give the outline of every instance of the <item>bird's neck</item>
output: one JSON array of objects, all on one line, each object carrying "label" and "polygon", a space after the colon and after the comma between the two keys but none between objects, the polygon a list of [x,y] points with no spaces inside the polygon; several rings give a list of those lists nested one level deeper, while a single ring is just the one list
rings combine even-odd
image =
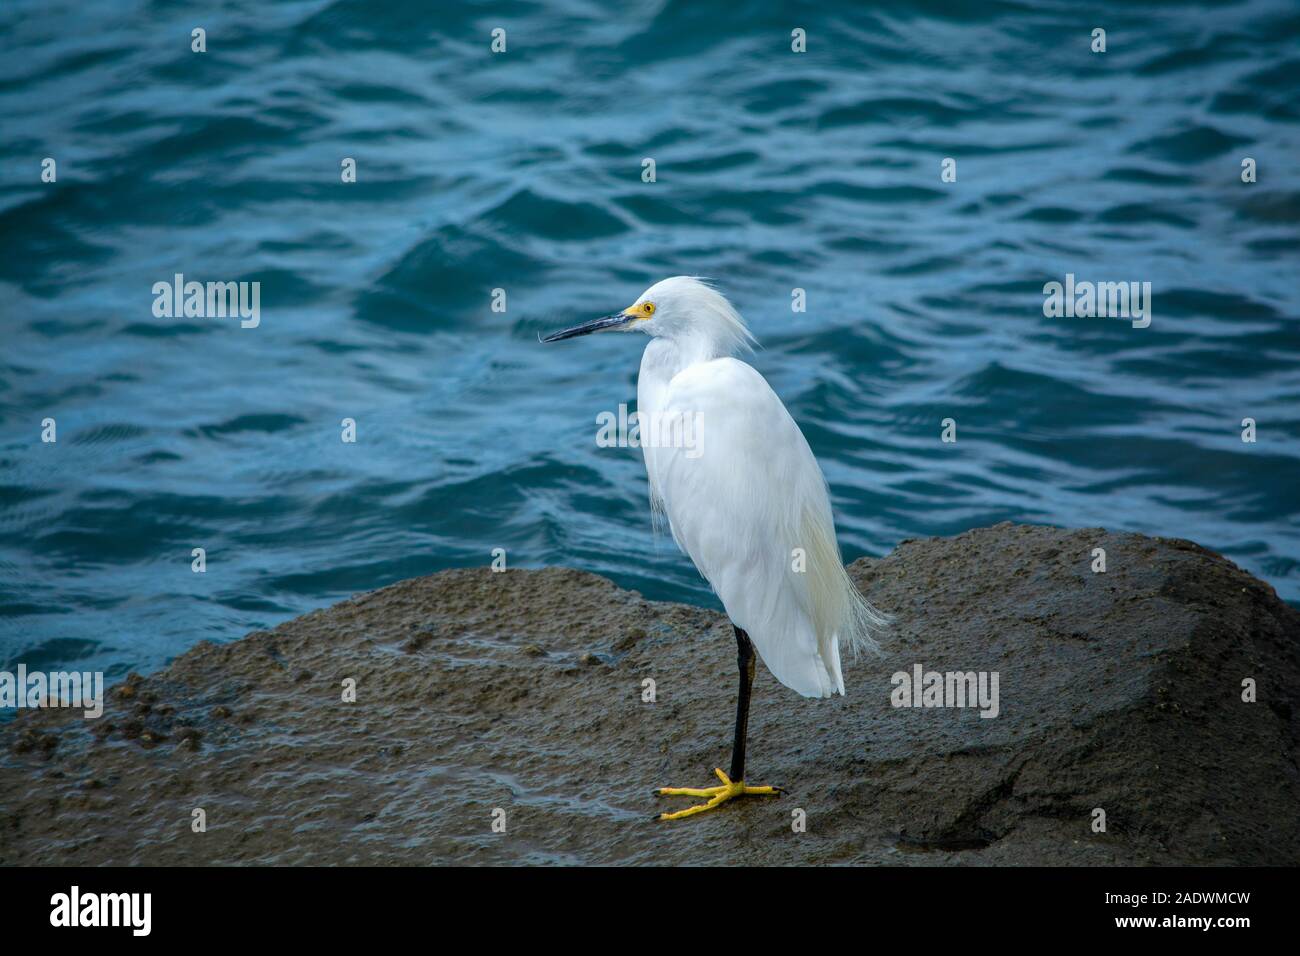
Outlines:
[{"label": "bird's neck", "polygon": [[652,360],[653,364],[667,372],[668,378],[693,365],[730,355],[731,348],[700,331],[676,336],[662,336],[654,338],[646,345],[645,357]]},{"label": "bird's neck", "polygon": [[644,414],[652,414],[662,409],[670,381],[677,373],[695,362],[685,357],[671,339],[659,337],[651,339],[644,350],[637,382],[638,409]]}]

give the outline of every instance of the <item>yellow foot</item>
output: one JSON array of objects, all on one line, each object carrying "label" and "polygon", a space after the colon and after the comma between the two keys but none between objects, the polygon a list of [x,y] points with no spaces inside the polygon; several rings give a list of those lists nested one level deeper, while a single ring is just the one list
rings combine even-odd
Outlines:
[{"label": "yellow foot", "polygon": [[783,792],[778,788],[767,786],[748,786],[742,781],[733,782],[721,769],[715,769],[715,773],[722,782],[721,786],[706,788],[660,788],[655,791],[656,795],[669,796],[687,796],[708,798],[707,802],[675,813],[660,813],[657,820],[670,820],[681,819],[713,809],[736,797],[751,795],[776,795]]}]

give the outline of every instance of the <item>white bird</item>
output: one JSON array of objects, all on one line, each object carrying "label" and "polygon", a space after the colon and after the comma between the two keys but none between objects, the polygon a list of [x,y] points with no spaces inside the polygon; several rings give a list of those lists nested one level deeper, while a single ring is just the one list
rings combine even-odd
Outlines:
[{"label": "white bird", "polygon": [[705,788],[660,788],[656,793],[707,798],[707,802],[659,819],[677,819],[709,810],[737,796],[779,793],[777,788],[745,785],[745,742],[755,651],[782,684],[809,698],[845,693],[840,646],[877,650],[875,636],[889,621],[862,597],[841,562],[826,481],[802,432],[762,375],[733,355],[756,344],[738,313],[720,293],[698,278],[679,276],[656,282],[625,310],[551,335],[541,341],[551,342],[597,332],[637,330],[649,334],[637,382],[638,418],[653,511],[666,516],[674,539],[720,598],[737,638],[740,682],[730,775],[715,769],[722,786]]}]

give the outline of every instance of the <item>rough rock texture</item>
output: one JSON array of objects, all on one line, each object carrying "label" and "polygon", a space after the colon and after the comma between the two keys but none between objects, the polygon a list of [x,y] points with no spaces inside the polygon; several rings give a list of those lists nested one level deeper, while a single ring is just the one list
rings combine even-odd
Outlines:
[{"label": "rough rock texture", "polygon": [[[653,811],[691,802],[652,797],[653,785],[709,786],[713,767],[727,764],[735,688],[734,639],[720,614],[650,601],[584,572],[457,570],[393,585],[223,646],[201,643],[159,674],[118,685],[97,722],[66,711],[24,711],[0,727],[0,862],[9,864],[456,863],[1092,863],[1299,863],[1300,613],[1278,600],[1272,589],[1213,553],[1187,541],[1004,524],[951,538],[905,542],[884,560],[856,562],[850,570],[871,599],[898,619],[884,658],[847,663],[848,698],[809,701],[785,689],[760,667],[750,731],[750,782],[780,784],[786,796],[749,799],[683,822],[652,823]],[[1000,716],[981,720],[977,709],[891,707],[891,675],[917,663],[929,670],[998,671]],[[1094,546],[1106,549],[1107,573],[1090,571]],[[1258,703],[1240,699],[1247,676],[1258,682]],[[356,679],[357,703],[340,700],[344,679]],[[207,833],[191,832],[193,809],[206,811]],[[1091,830],[1094,807],[1106,811],[1106,833]],[[493,833],[493,808],[505,809],[506,833]],[[795,809],[806,810],[807,832],[792,830]],[[641,701],[646,678],[655,681],[656,702]]]}]

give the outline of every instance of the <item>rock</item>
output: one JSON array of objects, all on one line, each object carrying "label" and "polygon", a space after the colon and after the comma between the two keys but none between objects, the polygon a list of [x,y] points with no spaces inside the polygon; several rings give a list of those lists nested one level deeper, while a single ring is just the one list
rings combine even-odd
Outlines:
[{"label": "rock", "polygon": [[639,627],[631,628],[611,646],[617,651],[624,651],[628,650],[635,645],[638,641],[642,640],[647,636],[645,630]]},{"label": "rock", "polygon": [[[848,697],[809,701],[782,687],[760,666],[750,723],[749,782],[782,785],[784,797],[745,800],[690,820],[652,824],[650,813],[690,802],[647,795],[654,786],[707,786],[728,762],[736,680],[734,638],[720,613],[650,601],[582,571],[462,569],[398,583],[227,645],[199,644],[158,673],[119,686],[98,722],[67,710],[26,710],[0,727],[0,864],[121,864],[724,863],[1293,864],[1300,862],[1300,613],[1229,561],[1191,542],[1115,533],[1002,524],[949,538],[908,541],[884,559],[856,561],[849,571],[874,603],[897,617],[883,657],[845,662]],[[998,673],[998,717],[983,718],[978,707],[892,707],[896,672],[909,677],[917,664],[925,671]],[[618,667],[565,667],[618,634]],[[357,703],[294,678],[305,670],[333,689],[347,676],[357,680]],[[201,800],[211,825],[201,839],[189,837],[190,812]],[[432,628],[440,639],[408,651],[411,634]],[[507,809],[508,832],[492,835],[493,809]],[[93,803],[77,796],[105,779],[131,783],[96,790]],[[1090,570],[1095,547],[1106,549],[1106,573]],[[807,812],[807,832],[791,831],[795,809]],[[1258,703],[1241,699],[1247,678],[1257,685]],[[655,702],[642,702],[644,679],[654,679]],[[123,739],[147,733],[157,742],[147,748]],[[94,732],[102,721],[122,728],[116,735]],[[1098,809],[1105,812],[1106,832],[1093,832]]]},{"label": "rock", "polygon": [[[413,635],[402,644],[402,648],[404,652],[412,654],[420,651],[427,646],[434,636],[432,632],[425,630],[421,630]],[[413,629],[419,625],[412,621],[411,628]]]}]

